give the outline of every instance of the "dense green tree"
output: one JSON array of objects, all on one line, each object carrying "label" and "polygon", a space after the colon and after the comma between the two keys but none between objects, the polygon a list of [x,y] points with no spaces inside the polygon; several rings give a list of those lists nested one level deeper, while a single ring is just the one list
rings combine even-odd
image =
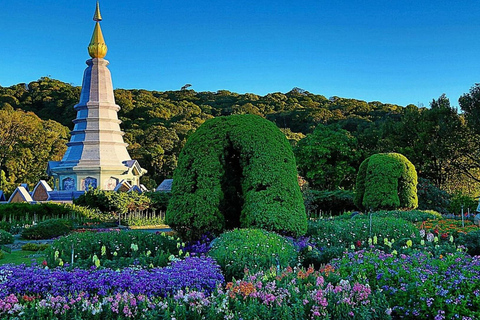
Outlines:
[{"label": "dense green tree", "polygon": [[358,166],[359,155],[356,151],[356,140],[348,131],[329,126],[318,125],[312,134],[307,135],[307,137],[299,141],[298,145],[294,149],[300,175],[304,177],[312,188],[319,190],[335,190],[339,188],[352,188],[355,180],[356,167]]},{"label": "dense green tree", "polygon": [[31,185],[35,184],[40,179],[47,179],[46,172],[46,165],[49,160],[60,160],[66,149],[66,145],[68,133],[68,129],[60,124],[52,120],[43,121],[33,113],[9,108],[0,110],[0,169],[5,173],[5,178],[3,184],[8,181],[5,188],[6,192],[11,192],[16,185],[20,183],[27,183]]},{"label": "dense green tree", "polygon": [[175,171],[171,198],[166,215],[166,223],[186,238],[196,238],[207,232],[219,234],[226,229],[256,227],[297,235],[305,234],[307,224],[304,204],[297,181],[296,165],[292,150],[286,138],[271,122],[254,115],[234,115],[227,117],[217,117],[206,122],[191,136],[179,157],[178,167]]}]

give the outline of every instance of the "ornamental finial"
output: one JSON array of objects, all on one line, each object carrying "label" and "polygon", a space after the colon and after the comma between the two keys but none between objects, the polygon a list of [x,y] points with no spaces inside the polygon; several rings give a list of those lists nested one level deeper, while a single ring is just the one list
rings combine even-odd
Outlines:
[{"label": "ornamental finial", "polygon": [[100,12],[99,4],[99,0],[98,2],[97,0],[95,13],[93,19],[93,20],[98,22],[99,21],[103,20],[102,19]]},{"label": "ornamental finial", "polygon": [[103,37],[99,21],[103,20],[100,13],[99,4],[98,0],[97,2],[95,13],[93,19],[96,23],[92,37],[88,49],[89,53],[92,58],[105,58],[107,51],[107,47]]}]

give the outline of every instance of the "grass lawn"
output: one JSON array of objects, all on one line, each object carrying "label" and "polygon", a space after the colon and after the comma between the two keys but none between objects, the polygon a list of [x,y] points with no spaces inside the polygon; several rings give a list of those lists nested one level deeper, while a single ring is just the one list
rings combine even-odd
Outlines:
[{"label": "grass lawn", "polygon": [[34,259],[39,264],[41,264],[44,259],[43,253],[40,250],[39,252],[33,251],[27,251],[19,250],[17,251],[13,251],[9,253],[4,252],[4,258],[0,260],[0,265],[11,263],[16,265],[24,263],[27,265],[30,265]]}]

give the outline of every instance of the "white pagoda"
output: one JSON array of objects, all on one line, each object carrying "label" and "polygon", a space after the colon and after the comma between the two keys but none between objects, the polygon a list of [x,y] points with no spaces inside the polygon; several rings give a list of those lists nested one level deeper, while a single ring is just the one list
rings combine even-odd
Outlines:
[{"label": "white pagoda", "polygon": [[124,141],[117,113],[120,108],[115,102],[110,70],[106,67],[109,63],[105,58],[107,49],[100,26],[101,18],[98,1],[93,20],[97,22],[88,49],[91,58],[86,62],[88,66],[84,73],[80,101],[74,108],[77,112],[71,137],[66,153],[61,161],[49,161],[47,173],[54,178],[54,189],[59,192],[68,192],[72,194],[76,191],[82,191],[94,188],[105,190],[114,190],[119,183],[126,182],[132,186],[140,186],[140,177],[147,172],[141,168],[137,160],[132,160],[127,150],[127,145]]}]

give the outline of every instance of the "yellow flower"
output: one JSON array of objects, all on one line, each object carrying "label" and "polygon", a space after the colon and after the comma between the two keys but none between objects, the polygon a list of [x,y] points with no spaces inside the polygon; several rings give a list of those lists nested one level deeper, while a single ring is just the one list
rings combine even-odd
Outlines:
[{"label": "yellow flower", "polygon": [[413,246],[412,240],[407,240],[406,244],[407,246],[408,247],[412,247],[412,244]]},{"label": "yellow flower", "polygon": [[102,256],[106,254],[106,247],[104,244],[101,248],[101,254]]},{"label": "yellow flower", "polygon": [[115,256],[119,255],[118,254],[116,251],[112,254]]},{"label": "yellow flower", "polygon": [[373,237],[373,243],[375,246],[378,242],[378,239],[376,235]]},{"label": "yellow flower", "polygon": [[57,260],[59,257],[59,252],[57,249],[54,254],[54,260]]},{"label": "yellow flower", "polygon": [[63,260],[61,258],[59,261],[59,266],[63,266],[64,264]]},{"label": "yellow flower", "polygon": [[392,253],[393,255],[397,255],[398,252],[395,250],[393,250]]}]

